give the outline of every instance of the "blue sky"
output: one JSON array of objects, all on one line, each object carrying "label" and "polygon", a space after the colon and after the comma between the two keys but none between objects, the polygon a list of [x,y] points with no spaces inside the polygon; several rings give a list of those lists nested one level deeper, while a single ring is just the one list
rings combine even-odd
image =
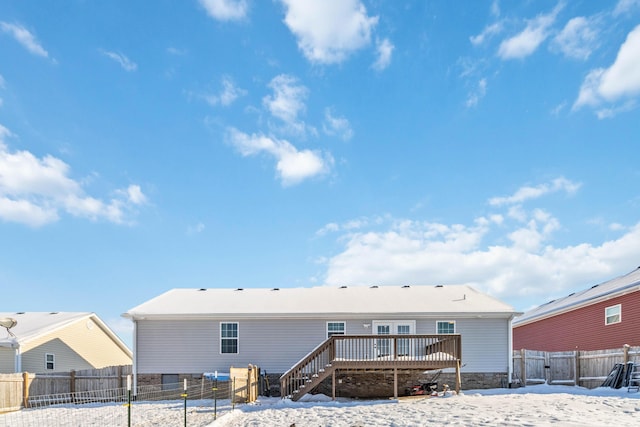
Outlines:
[{"label": "blue sky", "polygon": [[174,287],[294,287],[387,284],[469,284],[523,310],[627,272],[640,265],[640,143],[640,0],[600,1],[419,1],[301,0],[81,1],[51,2],[7,0],[0,5],[0,283],[3,311],[94,311],[128,342],[131,325],[119,314]]}]

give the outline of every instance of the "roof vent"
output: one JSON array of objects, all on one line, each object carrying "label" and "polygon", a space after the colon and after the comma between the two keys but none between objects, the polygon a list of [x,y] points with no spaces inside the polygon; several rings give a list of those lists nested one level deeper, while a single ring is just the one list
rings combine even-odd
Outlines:
[{"label": "roof vent", "polygon": [[340,285],[340,289],[345,289],[348,287],[345,285],[341,286]]},{"label": "roof vent", "polygon": [[279,291],[281,289],[279,288],[274,288],[271,290],[275,291]]},{"label": "roof vent", "polygon": [[18,312],[15,314],[21,315],[25,314],[25,312]]},{"label": "roof vent", "polygon": [[53,315],[58,314],[58,312],[50,312],[49,314]]},{"label": "roof vent", "polygon": [[595,284],[597,285],[593,285],[591,288],[591,289],[595,288],[599,286],[599,284]]},{"label": "roof vent", "polygon": [[443,288],[443,285],[439,284],[441,285],[437,285],[434,287],[439,288]]},{"label": "roof vent", "polygon": [[369,288],[374,289],[380,288],[378,286],[378,285],[374,285]]},{"label": "roof vent", "polygon": [[410,285],[403,285],[402,288],[406,288],[404,289],[409,288],[410,288]]},{"label": "roof vent", "polygon": [[237,288],[236,291],[242,291],[245,289],[241,288]]},{"label": "roof vent", "polygon": [[206,291],[206,289],[204,288],[200,288],[199,291]]}]

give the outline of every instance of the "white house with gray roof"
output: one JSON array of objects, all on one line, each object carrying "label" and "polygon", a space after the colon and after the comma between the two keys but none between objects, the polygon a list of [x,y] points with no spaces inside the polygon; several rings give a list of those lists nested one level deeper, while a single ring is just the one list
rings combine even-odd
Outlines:
[{"label": "white house with gray roof", "polygon": [[[238,367],[253,364],[270,373],[284,374],[332,336],[377,337],[381,335],[434,335],[457,334],[461,337],[461,368],[462,378],[478,375],[503,384],[509,382],[511,373],[511,320],[517,314],[512,307],[468,286],[456,285],[410,286],[332,287],[256,289],[172,289],[122,314],[134,322],[134,372],[136,376],[173,376],[217,371],[228,372],[230,366]],[[398,340],[400,347],[385,350],[386,356],[394,352],[404,354],[407,341]],[[378,339],[373,344],[379,358],[386,341]]]}]

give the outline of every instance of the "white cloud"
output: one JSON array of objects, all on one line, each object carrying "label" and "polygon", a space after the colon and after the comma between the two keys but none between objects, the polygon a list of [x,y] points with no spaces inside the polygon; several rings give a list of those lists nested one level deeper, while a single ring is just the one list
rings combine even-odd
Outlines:
[{"label": "white cloud", "polygon": [[632,97],[640,93],[640,24],[628,34],[627,38],[620,48],[613,64],[608,69],[600,68],[590,71],[583,82],[577,99],[573,106],[574,110],[586,105],[595,107],[607,102],[614,102],[626,97]]},{"label": "white cloud", "polygon": [[553,11],[548,14],[540,15],[533,19],[528,21],[526,28],[519,34],[503,41],[500,45],[498,55],[503,59],[521,59],[530,55],[539,47],[541,43],[545,41],[549,34],[549,28],[555,21],[558,14],[563,7],[562,2],[555,7]]},{"label": "white cloud", "polygon": [[200,222],[196,224],[187,228],[187,235],[193,235],[198,234],[204,231],[206,227],[205,226],[202,222]]},{"label": "white cloud", "polygon": [[500,7],[499,2],[498,0],[494,0],[492,3],[491,8],[491,14],[496,17],[500,16]]},{"label": "white cloud", "polygon": [[[540,209],[523,212],[525,222],[503,221],[501,215],[475,218],[471,225],[392,219],[379,230],[358,229],[354,231],[346,231],[334,237],[343,245],[343,251],[325,261],[326,269],[324,284],[334,286],[346,283],[352,285],[391,284],[469,284],[498,298],[515,300],[535,296],[545,300],[550,296],[560,294],[577,286],[582,288],[626,272],[637,265],[637,258],[640,253],[640,223],[621,231],[622,236],[599,244],[580,243],[558,246],[553,245],[554,232],[561,228],[559,221],[550,213]],[[342,231],[338,224],[325,227],[327,232],[335,232]]]},{"label": "white cloud", "polygon": [[106,56],[118,63],[124,70],[129,71],[135,71],[137,68],[137,64],[131,60],[123,54],[109,51],[101,50],[101,53]]},{"label": "white cloud", "polygon": [[473,45],[478,46],[483,44],[487,40],[493,36],[498,34],[502,31],[503,27],[502,22],[497,22],[492,24],[485,27],[481,33],[475,36],[470,36],[470,41]]},{"label": "white cloud", "polygon": [[69,165],[59,159],[49,155],[39,158],[27,151],[10,151],[4,140],[12,136],[8,129],[0,124],[0,188],[0,220],[22,223],[34,227],[38,227],[58,220],[60,211],[66,212],[72,215],[96,220],[101,219],[120,224],[126,223],[128,214],[132,212],[133,206],[145,203],[146,199],[139,186],[131,185],[127,189],[115,191],[115,196],[108,202],[86,195],[80,183],[69,177],[70,169]]},{"label": "white cloud", "polygon": [[307,88],[299,83],[295,77],[286,74],[282,74],[273,78],[268,86],[273,90],[273,95],[268,95],[263,98],[263,104],[272,115],[285,123],[285,127],[283,131],[295,134],[304,134],[306,127],[304,123],[297,117],[306,111],[306,100],[309,92]]},{"label": "white cloud", "polygon": [[470,108],[475,107],[478,103],[486,94],[487,87],[487,83],[486,78],[483,78],[478,82],[477,86],[469,95],[466,102],[466,106]]},{"label": "white cloud", "polygon": [[354,133],[351,127],[349,122],[346,118],[342,117],[338,117],[334,116],[331,108],[325,108],[325,120],[323,125],[323,129],[326,134],[332,136],[338,136],[346,141],[352,138]]},{"label": "white cloud", "polygon": [[616,17],[622,14],[626,14],[630,12],[635,8],[640,8],[640,0],[620,0],[616,5],[613,12],[613,16]]},{"label": "white cloud", "polygon": [[553,40],[552,47],[559,50],[566,56],[570,58],[585,60],[589,57],[591,53],[596,47],[598,39],[598,31],[596,27],[595,22],[584,17],[575,17],[568,21],[564,28]]},{"label": "white cloud", "polygon": [[224,21],[236,21],[243,20],[247,15],[249,8],[247,0],[199,0],[199,2],[210,16],[217,20]]},{"label": "white cloud", "polygon": [[334,162],[332,156],[328,153],[322,153],[310,150],[299,150],[289,142],[285,140],[279,140],[265,135],[247,134],[230,127],[227,133],[227,140],[244,156],[251,156],[265,153],[275,158],[277,174],[284,186],[294,185],[310,178],[328,173]]},{"label": "white cloud", "polygon": [[220,93],[216,95],[206,95],[204,98],[209,104],[214,106],[218,105],[227,106],[231,105],[236,99],[247,94],[247,91],[236,86],[231,78],[227,76],[222,78],[222,89]]},{"label": "white cloud", "polygon": [[513,195],[504,197],[494,197],[489,200],[489,204],[493,206],[497,206],[519,204],[529,200],[536,199],[548,194],[562,191],[568,194],[573,194],[581,187],[581,183],[575,183],[562,177],[553,180],[552,182],[539,185],[535,187],[525,186],[517,190]]},{"label": "white cloud", "polygon": [[47,58],[49,55],[47,51],[40,44],[32,33],[21,25],[8,23],[6,22],[0,21],[0,28],[4,32],[12,36],[13,38],[30,52],[35,55]]},{"label": "white cloud", "polygon": [[318,1],[296,0],[282,0],[286,8],[285,24],[297,38],[298,46],[309,61],[322,64],[330,64],[343,62],[350,54],[370,44],[371,40],[371,33],[378,21],[378,17],[368,17],[365,6],[358,0],[328,0]]},{"label": "white cloud", "polygon": [[378,40],[376,44],[378,56],[377,60],[374,62],[373,67],[376,70],[381,71],[385,69],[390,65],[391,61],[392,54],[395,47],[387,38],[381,41]]}]

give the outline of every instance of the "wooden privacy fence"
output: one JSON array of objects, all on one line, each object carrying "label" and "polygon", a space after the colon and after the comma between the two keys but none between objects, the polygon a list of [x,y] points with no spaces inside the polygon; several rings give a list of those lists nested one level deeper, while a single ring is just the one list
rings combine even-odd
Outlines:
[{"label": "wooden privacy fence", "polygon": [[640,364],[640,347],[625,346],[620,349],[615,349],[588,351],[579,351],[550,352],[522,349],[513,353],[513,365],[514,381],[522,386],[545,383],[552,385],[574,385],[592,388],[600,386],[617,363],[625,364],[631,362]]},{"label": "wooden privacy fence", "polygon": [[122,388],[126,383],[126,376],[132,373],[132,365],[124,365],[105,368],[46,374],[23,373],[13,374],[0,374],[0,412],[18,410],[22,407],[27,407],[29,396],[37,396]]},{"label": "wooden privacy fence", "polygon": [[260,369],[256,366],[250,365],[246,368],[230,368],[230,381],[232,382],[233,392],[232,398],[234,402],[243,403],[249,403],[255,401],[258,396]]}]

